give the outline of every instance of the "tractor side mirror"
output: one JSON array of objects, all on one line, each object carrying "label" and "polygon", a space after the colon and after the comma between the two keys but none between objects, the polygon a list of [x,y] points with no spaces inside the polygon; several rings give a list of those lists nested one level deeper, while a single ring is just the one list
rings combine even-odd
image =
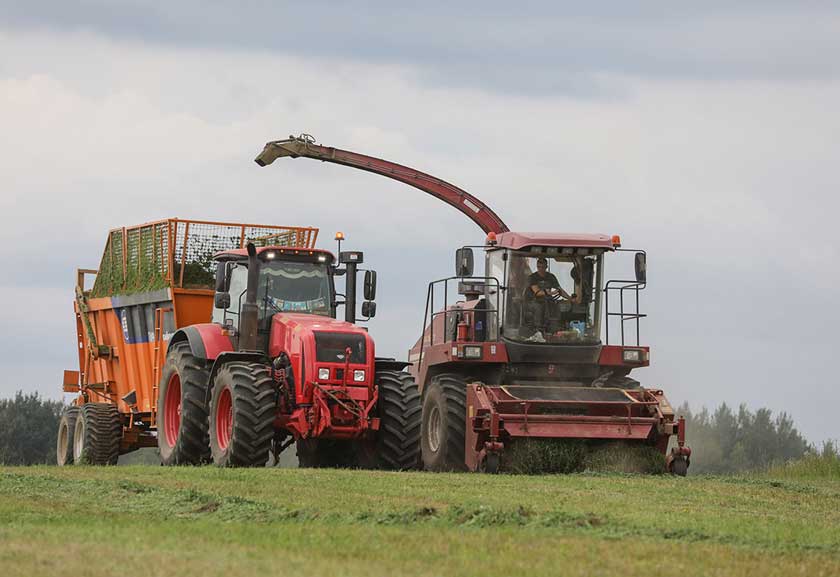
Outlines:
[{"label": "tractor side mirror", "polygon": [[636,281],[640,283],[646,283],[646,254],[642,252],[637,252],[635,255],[635,269]]},{"label": "tractor side mirror", "polygon": [[364,317],[371,318],[375,317],[376,311],[376,303],[370,300],[362,302],[361,312]]},{"label": "tractor side mirror", "polygon": [[373,301],[376,296],[377,275],[376,271],[370,270],[366,270],[364,278],[364,299],[368,301]]},{"label": "tractor side mirror", "polygon": [[468,277],[473,275],[474,267],[474,258],[472,248],[463,247],[456,250],[456,276],[461,277]]},{"label": "tractor side mirror", "polygon": [[231,303],[231,298],[229,292],[215,292],[214,302],[215,308],[225,310],[229,308]]},{"label": "tractor side mirror", "polygon": [[225,293],[229,292],[231,267],[229,262],[218,262],[215,277],[215,291],[218,293]]}]

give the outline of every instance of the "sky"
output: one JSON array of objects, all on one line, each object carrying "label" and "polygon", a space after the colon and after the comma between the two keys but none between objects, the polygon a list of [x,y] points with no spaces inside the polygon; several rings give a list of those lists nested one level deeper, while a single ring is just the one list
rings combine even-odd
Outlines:
[{"label": "sky", "polygon": [[[345,232],[345,248],[364,250],[366,263],[379,272],[378,316],[369,324],[379,353],[403,357],[420,332],[427,282],[451,274],[455,247],[482,242],[482,232],[459,212],[409,187],[363,172],[306,160],[281,160],[262,170],[252,160],[266,142],[306,131],[324,144],[384,157],[444,178],[482,199],[514,229],[620,234],[626,247],[648,251],[648,285],[643,296],[642,340],[651,346],[651,367],[633,373],[643,384],[664,388],[672,402],[713,407],[723,402],[788,412],[811,442],[840,438],[840,382],[836,368],[840,260],[835,229],[840,183],[840,6],[826,2],[707,2],[703,3],[427,2],[410,7],[391,2],[162,2],[152,1],[0,2],[0,299],[5,304],[0,346],[0,397],[21,389],[59,399],[62,370],[76,368],[72,304],[75,269],[97,267],[109,229],[169,217],[318,226],[323,248],[334,249],[333,232]],[[607,261],[606,277],[623,275],[620,263]]]}]

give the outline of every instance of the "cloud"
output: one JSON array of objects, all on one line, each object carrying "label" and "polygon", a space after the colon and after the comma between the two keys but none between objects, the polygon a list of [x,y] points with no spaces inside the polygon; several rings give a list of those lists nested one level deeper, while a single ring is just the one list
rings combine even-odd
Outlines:
[{"label": "cloud", "polygon": [[512,94],[549,95],[564,94],[586,98],[609,98],[620,94],[618,86],[603,82],[602,75],[630,75],[649,78],[716,79],[720,81],[827,79],[837,78],[840,66],[835,56],[840,45],[836,32],[840,16],[836,3],[818,2],[792,4],[785,2],[706,2],[696,5],[664,5],[659,2],[623,3],[509,2],[425,2],[417,5],[391,2],[313,2],[299,3],[260,1],[237,3],[85,0],[71,4],[54,1],[0,3],[0,21],[10,30],[46,30],[62,32],[87,32],[146,44],[252,53],[264,52],[295,57],[347,60],[390,65],[413,65],[427,81],[443,87],[472,86]]},{"label": "cloud", "polygon": [[[262,170],[252,162],[264,142],[306,130],[326,143],[386,157],[445,178],[483,198],[515,229],[620,232],[626,245],[648,249],[651,275],[643,306],[650,315],[641,334],[653,347],[654,366],[641,373],[644,381],[665,387],[673,399],[711,404],[740,400],[790,411],[811,439],[840,436],[829,409],[840,401],[826,344],[834,341],[838,316],[830,297],[840,278],[834,228],[837,201],[840,118],[833,112],[840,95],[840,83],[827,74],[811,78],[787,75],[741,81],[609,72],[590,66],[591,75],[620,98],[580,98],[566,94],[511,92],[474,82],[446,85],[410,58],[337,58],[314,51],[280,51],[214,42],[145,42],[137,35],[69,31],[76,26],[33,26],[21,32],[0,32],[0,54],[18,56],[0,61],[0,178],[6,185],[1,195],[0,260],[6,273],[0,281],[0,300],[15,310],[6,315],[0,360],[10,380],[0,386],[0,395],[21,387],[57,392],[61,370],[75,364],[71,303],[74,268],[96,266],[109,228],[173,216],[322,227],[322,246],[331,248],[332,231],[342,230],[380,274],[379,315],[371,324],[379,353],[402,357],[420,330],[427,281],[450,274],[454,247],[483,240],[479,230],[454,210],[414,190],[373,175],[302,159],[280,161]],[[793,386],[810,405],[788,403],[785,392]],[[622,271],[614,262],[607,275]]]}]

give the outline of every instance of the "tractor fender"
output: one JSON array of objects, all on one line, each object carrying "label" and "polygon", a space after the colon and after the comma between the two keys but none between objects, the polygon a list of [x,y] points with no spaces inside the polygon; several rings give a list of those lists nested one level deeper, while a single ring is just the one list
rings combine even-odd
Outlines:
[{"label": "tractor fender", "polygon": [[192,354],[197,358],[213,362],[220,354],[235,350],[230,338],[219,324],[205,323],[185,327],[176,331],[169,341],[167,352],[174,344],[185,341],[189,343]]},{"label": "tractor fender", "polygon": [[215,359],[209,374],[208,384],[206,388],[205,402],[205,406],[209,407],[212,393],[215,376],[222,366],[233,361],[245,361],[269,365],[270,361],[264,353],[253,351],[235,351],[231,350],[220,353]]}]

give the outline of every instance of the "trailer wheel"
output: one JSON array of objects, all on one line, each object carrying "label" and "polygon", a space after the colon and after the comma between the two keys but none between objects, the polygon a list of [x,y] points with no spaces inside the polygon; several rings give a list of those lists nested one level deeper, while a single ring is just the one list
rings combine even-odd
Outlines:
[{"label": "trailer wheel", "polygon": [[422,407],[418,386],[410,374],[400,371],[381,371],[376,373],[375,380],[378,390],[378,412],[380,420],[380,427],[376,445],[377,463],[379,467],[394,470],[404,470],[417,468],[420,456],[420,440],[422,413]]},{"label": "trailer wheel", "polygon": [[461,375],[446,373],[435,376],[425,391],[422,410],[421,447],[423,464],[426,469],[432,471],[466,471],[465,458],[466,396],[466,383]]},{"label": "trailer wheel", "polygon": [[87,403],[82,405],[74,426],[73,443],[73,464],[106,465],[116,465],[118,458],[122,432],[121,418],[116,405],[107,403]]},{"label": "trailer wheel", "polygon": [[73,444],[76,421],[80,413],[80,408],[77,406],[72,406],[65,409],[60,419],[57,437],[56,457],[58,466],[65,466],[74,462],[73,455],[74,448]]},{"label": "trailer wheel", "polygon": [[210,445],[213,461],[216,465],[238,467],[264,466],[267,462],[274,433],[274,420],[276,405],[276,389],[268,366],[253,363],[232,361],[226,364],[216,373],[210,407]]},{"label": "trailer wheel", "polygon": [[194,356],[187,342],[180,342],[172,345],[168,353],[162,373],[158,394],[157,411],[158,444],[162,465],[199,464],[210,461],[206,401],[206,390],[209,374],[204,362]]}]

